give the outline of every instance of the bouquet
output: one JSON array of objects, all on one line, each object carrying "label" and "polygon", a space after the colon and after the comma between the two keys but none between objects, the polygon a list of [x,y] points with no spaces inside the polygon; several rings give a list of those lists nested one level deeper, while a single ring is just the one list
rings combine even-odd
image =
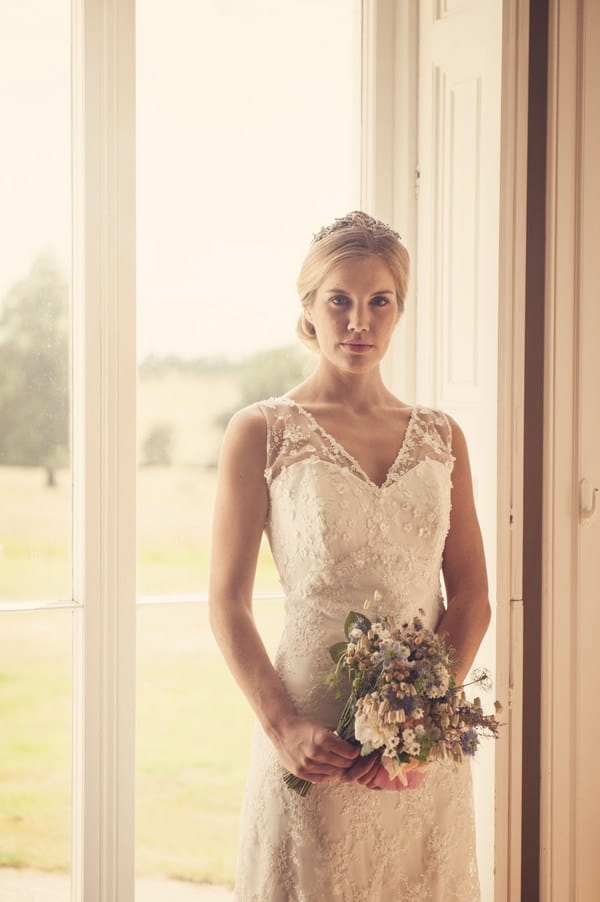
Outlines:
[{"label": "bouquet", "polygon": [[[433,759],[461,762],[464,755],[474,756],[481,736],[497,737],[500,724],[494,714],[484,714],[480,699],[468,700],[464,691],[467,685],[479,684],[486,689],[491,685],[486,671],[475,672],[470,684],[457,687],[452,671],[453,653],[444,636],[424,627],[420,616],[393,630],[388,618],[382,614],[371,620],[364,613],[350,612],[344,624],[345,639],[329,648],[335,667],[329,677],[330,682],[338,682],[345,673],[351,688],[335,731],[344,740],[360,744],[363,757],[378,750],[385,773],[378,782],[381,787],[402,789],[420,783],[414,777],[420,766]],[[308,793],[312,784],[288,772],[283,779],[289,787],[303,796]],[[500,704],[495,702],[496,714],[501,710]]]}]

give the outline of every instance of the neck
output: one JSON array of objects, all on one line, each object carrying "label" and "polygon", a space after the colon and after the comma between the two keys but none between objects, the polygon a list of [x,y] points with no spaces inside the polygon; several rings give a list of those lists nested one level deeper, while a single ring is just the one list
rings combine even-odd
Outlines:
[{"label": "neck", "polygon": [[363,410],[387,403],[394,399],[383,382],[379,368],[365,373],[353,373],[343,372],[333,367],[322,358],[316,370],[299,388],[299,394],[306,403],[340,404],[358,410]]}]

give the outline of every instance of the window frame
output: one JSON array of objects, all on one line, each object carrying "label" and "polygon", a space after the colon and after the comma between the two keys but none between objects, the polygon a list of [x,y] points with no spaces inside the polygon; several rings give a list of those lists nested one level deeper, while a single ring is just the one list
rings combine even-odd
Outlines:
[{"label": "window frame", "polygon": [[135,670],[136,619],[135,614],[136,402],[135,231],[135,0],[72,0],[73,163],[73,379],[74,593],[72,899],[76,902],[100,902],[134,898]]},{"label": "window frame", "polygon": [[[135,654],[136,640],[135,541],[136,484],[135,153],[135,0],[73,0],[72,50],[73,122],[73,338],[74,597],[72,604],[74,621],[73,833],[72,902],[102,902],[135,898]],[[416,215],[418,180],[416,98],[417,13],[411,0],[361,0],[358,48],[361,55],[361,204],[390,223],[402,221],[406,243],[416,249]],[[520,842],[516,814],[520,773],[518,735],[499,752],[498,785],[501,822],[498,826],[497,890],[510,882],[506,868],[516,857]],[[385,366],[391,387],[407,398],[414,398],[416,366],[414,357],[416,320],[411,318],[411,304]],[[504,157],[506,182],[514,184],[522,172],[523,149],[520,144],[513,160],[511,142],[522,133],[522,94],[507,96]],[[511,336],[515,311],[510,311],[502,323],[500,339],[513,361],[514,382],[503,386],[499,404],[501,426],[516,428],[508,412],[512,393],[519,396],[521,373],[518,347]],[[504,66],[522,65],[524,5],[520,0],[507,0]],[[503,210],[504,282],[521,285],[520,256],[508,235],[512,210]],[[516,476],[503,478],[499,496],[507,503],[518,487],[519,452],[514,454]],[[519,671],[518,624],[506,617],[502,642],[513,636],[514,666]],[[509,558],[516,545],[503,521],[501,554]],[[519,600],[519,561],[514,559],[512,596]],[[511,428],[500,429],[500,435],[513,434]],[[58,606],[52,602],[35,608]]]}]

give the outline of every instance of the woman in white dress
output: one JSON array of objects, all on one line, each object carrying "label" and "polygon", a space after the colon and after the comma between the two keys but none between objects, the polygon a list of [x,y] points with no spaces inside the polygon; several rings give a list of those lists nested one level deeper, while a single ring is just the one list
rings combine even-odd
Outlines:
[{"label": "woman in white dress", "polygon": [[[428,764],[421,781],[404,791],[375,791],[384,783],[378,754],[360,758],[357,747],[343,741],[334,733],[342,703],[325,684],[331,665],[327,648],[340,639],[346,614],[378,590],[381,609],[399,624],[423,610],[425,625],[446,634],[456,653],[456,679],[464,682],[490,618],[483,548],[474,505],[467,450],[461,429],[444,413],[402,403],[383,384],[379,366],[402,312],[408,277],[408,254],[393,229],[357,211],[322,229],[314,238],[298,279],[302,310],[298,333],[319,354],[315,372],[283,397],[252,405],[233,416],[222,446],[215,516],[210,596],[211,624],[227,663],[256,714],[257,723],[241,823],[235,898],[241,902],[459,902],[479,900],[469,765]],[[263,529],[267,532],[285,595],[285,624],[274,664],[269,659],[252,617],[252,596],[256,562]],[[286,770],[314,783],[309,796],[299,797],[282,782]],[[442,601],[440,572],[443,577],[447,602]]]}]

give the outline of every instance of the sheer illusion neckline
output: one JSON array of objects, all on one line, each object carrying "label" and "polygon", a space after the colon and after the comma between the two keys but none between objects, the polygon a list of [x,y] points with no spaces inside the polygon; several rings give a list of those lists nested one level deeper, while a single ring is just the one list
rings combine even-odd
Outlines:
[{"label": "sheer illusion neckline", "polygon": [[417,408],[412,405],[405,432],[397,452],[390,466],[387,471],[383,482],[378,483],[368,475],[359,462],[328,430],[323,427],[311,412],[300,403],[290,398],[281,397],[280,400],[294,407],[305,416],[315,430],[327,441],[330,446],[347,460],[355,471],[369,484],[378,489],[384,489],[390,482],[399,462],[403,456],[408,444],[409,435],[412,431],[416,416]]}]

